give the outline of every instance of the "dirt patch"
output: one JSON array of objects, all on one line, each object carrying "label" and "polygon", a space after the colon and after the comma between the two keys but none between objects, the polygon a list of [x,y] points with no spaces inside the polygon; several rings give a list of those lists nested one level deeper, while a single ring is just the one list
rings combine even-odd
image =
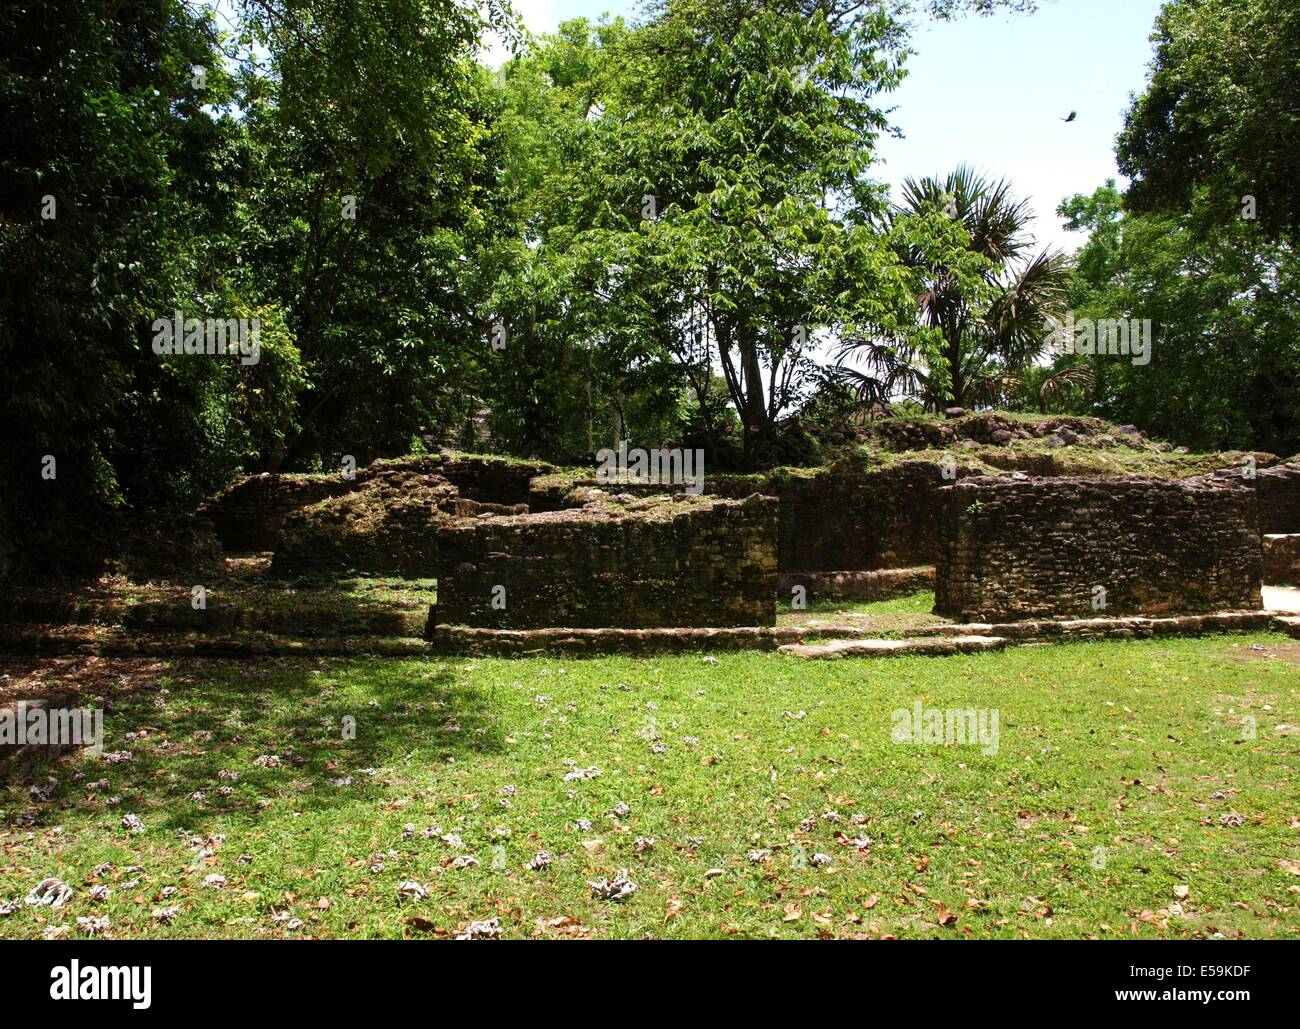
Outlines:
[{"label": "dirt patch", "polygon": [[1300,642],[1289,643],[1233,645],[1225,655],[1228,660],[1238,664],[1243,664],[1258,660],[1280,660],[1300,667]]},{"label": "dirt patch", "polygon": [[0,655],[0,703],[48,697],[55,695],[82,700],[88,698],[103,699],[115,694],[130,693],[146,684],[152,686],[159,674],[167,674],[170,663],[150,658],[132,659],[85,656],[52,657],[48,656],[35,657]]}]

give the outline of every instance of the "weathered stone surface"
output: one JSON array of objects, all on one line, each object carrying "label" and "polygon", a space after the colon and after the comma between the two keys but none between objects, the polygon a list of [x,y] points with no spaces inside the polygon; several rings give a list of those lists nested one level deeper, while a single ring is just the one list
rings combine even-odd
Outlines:
[{"label": "weathered stone surface", "polygon": [[842,639],[807,645],[786,645],[778,648],[781,653],[805,659],[836,659],[846,657],[880,657],[906,655],[919,655],[932,656],[1000,650],[1007,646],[1006,638],[974,635],[943,637],[915,637],[903,639]]},{"label": "weathered stone surface", "polygon": [[230,551],[257,551],[274,550],[279,544],[282,525],[289,514],[328,498],[342,495],[360,487],[360,482],[343,480],[340,476],[306,475],[286,475],[263,473],[238,479],[201,505],[198,513],[212,522],[223,547]]},{"label": "weathered stone surface", "polygon": [[529,484],[534,478],[555,472],[555,466],[541,461],[511,461],[503,458],[461,455],[434,455],[443,459],[420,470],[439,474],[454,486],[464,498],[486,504],[501,504],[511,507],[528,503]]},{"label": "weathered stone surface", "polygon": [[[822,639],[830,632],[840,639],[871,639],[870,631],[844,626],[820,627],[804,626],[707,628],[553,628],[514,630],[438,625],[430,640],[411,638],[296,638],[259,633],[210,636],[176,633],[141,636],[118,629],[79,627],[19,627],[0,624],[0,652],[49,655],[69,654],[242,656],[254,653],[282,655],[339,655],[369,653],[387,656],[418,656],[423,654],[521,656],[544,654],[587,656],[606,654],[635,655],[737,650],[774,650],[781,646]],[[936,626],[904,632],[904,638],[1000,637],[1009,644],[1033,644],[1106,639],[1130,639],[1276,630],[1300,638],[1300,617],[1253,611],[1153,619],[1141,617]]]},{"label": "weathered stone surface", "polygon": [[778,577],[778,592],[787,600],[795,586],[804,586],[809,601],[828,598],[877,600],[908,595],[933,588],[934,568],[931,564],[914,567],[865,571],[813,572],[783,572]]},{"label": "weathered stone surface", "polygon": [[290,513],[285,519],[271,567],[273,575],[325,577],[347,573],[432,578],[437,563],[439,530],[457,517],[479,513],[483,505],[462,499],[454,486],[436,474],[397,468],[368,474],[358,489]]},{"label": "weathered stone surface", "polygon": [[767,627],[739,627],[717,628],[688,627],[629,629],[621,628],[549,628],[517,630],[445,625],[439,625],[433,632],[432,647],[439,653],[471,655],[524,656],[543,653],[557,653],[570,655],[680,653],[696,651],[747,649],[772,650],[781,642],[802,639],[802,630]]},{"label": "weathered stone surface", "polygon": [[1300,533],[1300,461],[1293,460],[1270,468],[1258,469],[1254,480],[1258,497],[1260,532],[1267,534],[1287,534]]},{"label": "weathered stone surface", "polygon": [[1252,610],[1153,618],[1137,616],[1078,619],[1036,619],[1010,622],[953,624],[906,630],[902,635],[953,636],[983,635],[1003,637],[1015,642],[1072,641],[1077,640],[1151,638],[1163,636],[1191,636],[1214,633],[1264,631],[1272,626],[1275,616],[1264,610]]},{"label": "weathered stone surface", "polygon": [[[704,495],[736,498],[758,493],[779,500],[778,559],[781,572],[839,572],[911,567],[933,563],[937,545],[938,490],[949,483],[938,460],[902,460],[886,467],[870,467],[857,460],[843,460],[815,472],[780,472],[753,476],[705,475]],[[555,510],[576,502],[572,494],[597,486],[594,478],[549,477],[534,483],[530,504],[532,511]],[[683,492],[682,486],[631,485],[616,487],[636,496]],[[981,474],[980,469],[967,463],[952,466],[955,479]]]},{"label": "weathered stone surface", "polygon": [[1174,614],[1260,608],[1260,561],[1254,492],[1244,484],[1213,476],[1181,480],[1129,476],[1118,478],[1074,477],[1032,479],[1004,477],[970,478],[943,489],[939,554],[936,564],[936,612],[964,621],[1016,620],[1074,614],[1096,616],[1095,599],[1103,588],[1105,614]]},{"label": "weathered stone surface", "polygon": [[1300,532],[1289,534],[1265,534],[1262,538],[1263,582],[1270,584],[1291,584],[1300,585]]},{"label": "weathered stone surface", "polygon": [[321,502],[360,491],[375,483],[431,483],[433,476],[451,486],[455,495],[494,509],[501,506],[512,508],[528,503],[530,482],[533,477],[554,472],[554,466],[541,462],[523,462],[488,456],[439,453],[401,458],[376,460],[347,480],[339,474],[315,475],[262,473],[237,480],[201,505],[198,514],[211,521],[224,548],[234,551],[276,550],[280,546],[282,529],[287,518]]},{"label": "weathered stone surface", "polygon": [[[822,572],[908,567],[932,563],[938,542],[938,491],[950,482],[944,479],[940,465],[932,461],[907,461],[882,469],[867,469],[843,461],[816,475],[773,478],[762,486],[762,491],[781,500],[779,556],[781,571]],[[954,467],[957,478],[977,473],[968,467]]]},{"label": "weathered stone surface", "polygon": [[743,501],[688,497],[651,497],[625,504],[595,503],[586,508],[513,517],[493,517],[446,526],[439,536],[438,602],[435,622],[504,628],[576,627],[757,626],[775,624],[777,504],[772,499],[754,495]]}]

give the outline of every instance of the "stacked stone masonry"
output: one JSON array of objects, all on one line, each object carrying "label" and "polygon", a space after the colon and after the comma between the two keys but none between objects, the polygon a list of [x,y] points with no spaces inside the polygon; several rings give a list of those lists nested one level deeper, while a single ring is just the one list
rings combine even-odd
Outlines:
[{"label": "stacked stone masonry", "polygon": [[[862,571],[933,564],[938,540],[938,491],[952,480],[945,480],[942,465],[936,460],[901,461],[886,468],[866,468],[844,461],[813,473],[780,473],[757,476],[705,475],[704,495],[738,498],[757,493],[779,499],[778,557],[782,573]],[[612,492],[624,491],[636,495],[683,492],[684,487],[660,485],[602,485],[594,479],[544,479],[534,484],[530,505],[532,511],[562,509],[574,490],[596,487]],[[952,466],[952,476],[958,480],[978,473],[978,469],[959,463]]]},{"label": "stacked stone masonry", "polygon": [[457,519],[492,514],[516,514],[528,511],[525,505],[492,504],[462,497],[457,487],[438,474],[403,464],[369,469],[359,489],[289,514],[285,519],[271,571],[279,576],[325,578],[347,573],[420,579],[434,577],[438,563],[440,532]]},{"label": "stacked stone masonry", "polygon": [[[390,482],[405,477],[407,482],[429,482],[428,476],[435,476],[454,487],[455,495],[470,501],[512,509],[528,503],[530,479],[556,471],[554,466],[540,462],[520,462],[499,458],[451,454],[434,454],[415,457],[375,461],[346,480],[341,473],[309,475],[264,473],[239,479],[200,506],[199,514],[213,522],[218,537],[227,551],[262,551],[278,549],[286,518],[316,504],[361,490],[376,479]],[[426,476],[421,481],[411,476]]]},{"label": "stacked stone masonry", "polygon": [[1265,468],[1257,470],[1255,482],[1258,498],[1260,532],[1266,534],[1281,534],[1300,533],[1300,461],[1293,461],[1270,468]]},{"label": "stacked stone masonry", "polygon": [[[1292,529],[1300,524],[1300,462],[1259,470],[1256,481],[1228,474],[1192,479],[989,476],[961,464],[955,485],[933,460],[900,461],[882,468],[843,461],[819,472],[707,476],[705,498],[668,487],[595,485],[592,479],[557,474],[551,465],[451,453],[375,462],[348,481],[339,476],[257,475],[230,486],[202,508],[228,550],[274,549],[273,571],[288,577],[327,577],[353,573],[439,579],[439,622],[496,628],[772,625],[775,596],[803,584],[811,595],[879,597],[926,588],[929,562],[937,559],[936,610],[965,620],[1121,613],[1157,614],[1259,606],[1260,526]],[[1292,544],[1266,541],[1270,579],[1296,581]],[[505,587],[505,608],[492,606],[493,586]],[[1097,586],[1106,589],[1104,610],[1093,606]]]},{"label": "stacked stone masonry", "polygon": [[1287,585],[1300,586],[1300,532],[1289,534],[1267,534],[1263,536],[1263,582],[1273,585]]},{"label": "stacked stone masonry", "polygon": [[1117,478],[1072,477],[1045,479],[1009,476],[965,480],[942,490],[939,551],[936,566],[936,612],[964,621],[993,621],[1069,615],[1167,614],[1260,608],[1261,556],[1254,491],[1244,484],[1217,477],[1171,480],[1132,476]]},{"label": "stacked stone masonry", "polygon": [[198,513],[212,522],[223,547],[229,552],[274,550],[279,544],[282,525],[290,514],[312,504],[350,492],[358,486],[357,482],[344,480],[341,476],[307,475],[285,475],[262,473],[237,480],[201,506]]},{"label": "stacked stone masonry", "polygon": [[597,504],[578,509],[516,517],[496,517],[452,524],[441,532],[436,623],[514,629],[561,627],[769,626],[775,624],[777,501],[755,495],[742,501],[682,497],[642,500],[631,510]]}]

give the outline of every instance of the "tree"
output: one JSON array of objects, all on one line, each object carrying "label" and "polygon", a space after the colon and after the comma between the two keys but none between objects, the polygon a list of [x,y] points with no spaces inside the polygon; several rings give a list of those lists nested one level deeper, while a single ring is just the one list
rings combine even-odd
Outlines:
[{"label": "tree", "polygon": [[447,425],[466,413],[457,401],[488,343],[488,325],[480,309],[486,286],[471,257],[500,228],[486,202],[498,174],[498,147],[488,75],[472,61],[485,24],[506,25],[503,7],[411,0],[366,0],[344,4],[315,0],[245,0],[248,46],[242,54],[239,98],[256,158],[247,196],[250,277],[266,295],[285,305],[310,375],[297,431],[267,463],[303,466],[315,454],[370,454],[403,450],[421,427]]},{"label": "tree", "polygon": [[[648,23],[619,44],[616,67],[600,95],[601,114],[592,121],[592,167],[586,170],[591,228],[575,237],[607,272],[597,294],[617,299],[605,326],[613,338],[645,340],[674,359],[692,388],[698,409],[717,425],[722,415],[711,372],[715,361],[744,430],[745,455],[756,461],[779,418],[796,397],[814,333],[849,319],[858,300],[851,284],[883,300],[891,296],[882,268],[893,260],[873,229],[847,220],[837,207],[861,190],[875,137],[886,125],[875,97],[898,81],[901,31],[887,15],[852,4],[775,4],[762,7],[716,0],[662,4]],[[905,294],[894,282],[894,300]]]},{"label": "tree", "polygon": [[1098,374],[1101,412],[1135,421],[1178,442],[1197,447],[1251,446],[1289,453],[1300,447],[1300,349],[1296,311],[1300,290],[1295,243],[1300,211],[1295,172],[1300,165],[1300,85],[1293,63],[1300,40],[1300,10],[1260,0],[1172,0],[1161,9],[1154,32],[1155,57],[1148,87],[1133,102],[1116,145],[1119,169],[1133,179],[1122,199],[1111,182],[1091,195],[1069,198],[1060,209],[1073,227],[1090,229],[1091,238],[1080,251],[1073,303],[1082,316],[1150,319],[1154,328],[1153,357],[1146,366],[1097,357],[1087,360]]},{"label": "tree", "polygon": [[629,332],[616,311],[625,301],[609,292],[611,277],[604,254],[587,243],[586,234],[606,203],[594,175],[600,103],[630,30],[622,18],[596,24],[577,18],[561,25],[554,35],[541,38],[502,69],[500,128],[503,174],[491,200],[514,230],[480,252],[479,259],[492,283],[487,306],[504,333],[501,345],[484,363],[483,388],[490,399],[493,440],[517,453],[559,458],[578,458],[609,442],[612,435],[656,444],[671,436],[682,386],[650,338]]},{"label": "tree", "polygon": [[1239,219],[1219,226],[1206,210],[1138,215],[1124,211],[1112,181],[1088,196],[1072,196],[1059,207],[1070,230],[1090,230],[1090,240],[1079,250],[1071,303],[1079,318],[1149,319],[1154,327],[1150,362],[1142,365],[1114,355],[1067,359],[1066,364],[1087,364],[1097,375],[1100,415],[1136,423],[1161,436],[1197,449],[1258,448],[1288,454],[1300,451],[1300,260],[1292,246],[1270,240],[1260,225]]},{"label": "tree", "polygon": [[[217,53],[218,34],[210,16],[175,0],[99,6],[57,0],[40,4],[8,4],[0,15],[0,128],[8,142],[0,161],[0,357],[6,370],[0,432],[6,440],[0,530],[26,558],[70,556],[110,504],[156,507],[189,503],[237,471],[247,451],[244,429],[253,437],[283,420],[283,402],[293,403],[293,338],[270,330],[265,363],[242,369],[233,361],[199,360],[183,366],[162,360],[150,350],[150,322],[180,305],[199,317],[216,297],[247,310],[231,279],[208,264],[213,255],[231,252],[232,204],[223,183],[242,154],[242,129],[222,111],[232,89]],[[289,388],[273,396],[261,389],[274,383]]]},{"label": "tree", "polygon": [[[0,16],[0,127],[11,142],[0,159],[0,348],[8,372],[0,428],[7,441],[0,532],[14,554],[59,556],[116,508],[185,508],[239,472],[333,446],[360,454],[382,446],[405,449],[414,428],[435,418],[457,364],[471,364],[481,335],[473,302],[481,293],[468,254],[497,228],[483,208],[485,188],[495,178],[485,73],[472,61],[485,18],[504,25],[501,5],[471,9],[453,2],[327,3],[322,0],[249,0],[234,8],[234,30],[221,32],[212,11],[177,0],[100,5],[53,1],[7,4]],[[256,318],[263,328],[259,362],[158,355],[151,347],[151,323],[178,310],[188,319]],[[357,222],[341,217],[343,193],[357,196]]]},{"label": "tree", "polygon": [[963,232],[964,246],[930,255],[914,247],[904,254],[905,263],[919,271],[924,281],[919,297],[919,327],[937,335],[937,345],[926,345],[912,326],[892,335],[873,335],[845,340],[840,365],[865,402],[882,404],[901,393],[919,398],[929,409],[1005,402],[1023,374],[1047,349],[1046,324],[1062,312],[1069,277],[1067,264],[1061,254],[1045,250],[1030,256],[1031,241],[1024,232],[1031,215],[1026,201],[1014,199],[1008,181],[993,181],[962,166],[942,179],[928,177],[904,182],[904,202],[886,216],[891,227],[938,214],[951,219]]},{"label": "tree", "polygon": [[[916,276],[896,256],[910,241],[885,239],[879,224],[884,192],[867,178],[877,135],[888,127],[880,97],[901,79],[909,4],[886,11],[847,0],[782,0],[762,5],[726,0],[666,0],[650,4],[643,25],[569,23],[531,54],[505,69],[513,139],[505,180],[522,185],[517,213],[524,241],[503,261],[493,304],[506,313],[513,358],[500,363],[493,403],[529,449],[544,448],[574,408],[561,399],[576,376],[588,395],[588,426],[597,406],[612,414],[619,433],[627,429],[625,396],[649,397],[667,359],[677,366],[671,380],[689,387],[692,427],[717,446],[732,411],[741,423],[746,461],[761,464],[781,417],[796,407],[814,377],[813,355],[820,341],[869,325],[900,329],[916,291]],[[937,3],[924,6],[939,17],[1002,4]],[[934,227],[920,221],[905,228],[912,235]],[[662,409],[672,395],[662,390],[655,406]]]},{"label": "tree", "polygon": [[1117,143],[1118,169],[1133,180],[1126,201],[1134,213],[1189,209],[1198,195],[1200,212],[1220,225],[1241,218],[1249,196],[1257,209],[1252,213],[1271,237],[1300,230],[1300,81],[1294,58],[1300,50],[1300,7],[1271,0],[1173,0],[1162,7],[1154,28],[1155,61],[1146,91],[1132,103]]}]

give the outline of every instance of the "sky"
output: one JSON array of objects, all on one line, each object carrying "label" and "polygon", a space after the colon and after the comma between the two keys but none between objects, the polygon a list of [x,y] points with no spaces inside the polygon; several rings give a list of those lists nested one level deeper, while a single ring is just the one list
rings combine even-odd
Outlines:
[{"label": "sky", "polygon": [[[1067,195],[1090,192],[1111,177],[1124,181],[1115,167],[1113,144],[1131,93],[1143,91],[1152,50],[1149,38],[1161,0],[1042,0],[1033,15],[999,14],[989,17],[964,17],[952,22],[925,22],[913,37],[908,79],[884,101],[895,108],[891,120],[905,138],[882,138],[875,178],[889,182],[896,196],[904,178],[944,174],[964,162],[990,175],[1011,180],[1014,194],[1028,198],[1036,216],[1031,230],[1042,245],[1070,251],[1084,242],[1083,235],[1066,232],[1054,209]],[[603,13],[635,15],[637,0],[513,0],[531,32],[545,33],[571,17],[597,18]],[[1072,123],[1061,121],[1073,110],[1079,113]]]}]

